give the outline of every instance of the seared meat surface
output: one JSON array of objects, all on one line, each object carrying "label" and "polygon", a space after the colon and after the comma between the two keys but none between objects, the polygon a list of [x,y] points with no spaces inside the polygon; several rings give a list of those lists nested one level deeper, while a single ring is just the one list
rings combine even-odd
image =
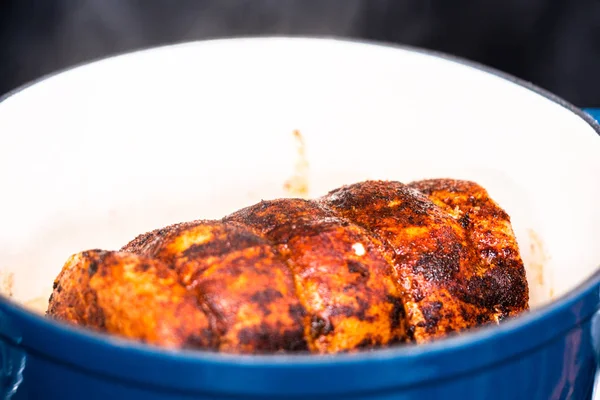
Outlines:
[{"label": "seared meat surface", "polygon": [[196,221],[178,224],[140,235],[118,251],[91,250],[71,256],[56,279],[47,313],[50,317],[159,346],[251,354],[288,352],[336,353],[384,347],[400,343],[422,343],[510,317],[528,309],[528,290],[525,272],[509,217],[488,195],[484,188],[472,182],[437,178],[405,184],[388,181],[369,181],[341,187],[316,200],[284,199],[265,201],[238,211],[218,221]]},{"label": "seared meat surface", "polygon": [[319,206],[317,202],[296,199],[265,201],[235,213],[224,220],[238,222],[250,227],[270,241],[277,251],[287,262],[295,278],[298,297],[308,316],[305,322],[305,334],[311,351],[321,353],[333,353],[361,347],[376,347],[400,341],[404,338],[404,312],[400,293],[392,276],[391,259],[378,250],[383,245],[361,227],[335,217],[333,213]]},{"label": "seared meat surface", "polygon": [[177,275],[168,265],[156,260],[129,253],[91,250],[71,256],[55,281],[54,290],[51,296],[47,313],[58,319],[116,334],[167,347],[208,347],[214,341],[208,317],[203,311],[197,297],[181,284]]},{"label": "seared meat surface", "polygon": [[198,221],[194,223],[182,224],[153,234],[153,240],[145,246],[137,246],[133,243],[124,247],[122,251],[129,251],[156,259],[170,266],[179,277],[182,284],[201,301],[217,340],[214,347],[220,351],[244,353],[307,350],[307,345],[304,334],[303,321],[305,313],[296,294],[293,275],[290,269],[267,240],[253,233],[250,229],[237,224],[209,221]]}]

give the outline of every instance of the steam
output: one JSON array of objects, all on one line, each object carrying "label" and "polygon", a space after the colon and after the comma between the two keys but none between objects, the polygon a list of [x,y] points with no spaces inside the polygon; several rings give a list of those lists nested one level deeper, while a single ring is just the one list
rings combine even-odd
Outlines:
[{"label": "steam", "polygon": [[297,35],[354,37],[361,36],[363,9],[370,0],[346,0],[342,1],[322,0],[149,0],[55,0],[49,2],[41,1],[35,2],[35,7],[24,7],[8,20],[19,21],[12,26],[10,46],[3,51],[5,81],[0,83],[9,84],[13,87],[0,87],[0,94],[43,75],[80,63],[128,51],[173,43],[211,38],[251,35]]}]

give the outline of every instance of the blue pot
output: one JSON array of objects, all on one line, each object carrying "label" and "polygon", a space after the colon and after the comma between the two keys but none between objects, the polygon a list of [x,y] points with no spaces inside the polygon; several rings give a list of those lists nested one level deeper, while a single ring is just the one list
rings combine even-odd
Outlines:
[{"label": "blue pot", "polygon": [[[495,327],[484,328],[459,336],[424,345],[332,356],[239,356],[159,349],[61,324],[38,315],[5,296],[0,297],[0,391],[4,398],[23,399],[160,399],[306,399],[424,399],[431,398],[548,400],[553,399],[591,399],[600,348],[600,270],[582,279],[580,283],[548,304],[543,305],[520,317]],[[483,68],[489,73],[538,93],[539,97],[566,107],[590,128],[600,134],[600,127],[587,115],[563,101],[537,88],[483,67],[452,59],[479,74]],[[598,116],[597,111],[590,110],[590,114]]]},{"label": "blue pot", "polygon": [[185,353],[169,353],[74,330],[40,319],[5,301],[2,305],[2,343],[3,393],[16,392],[14,399],[44,398],[69,399],[97,398],[182,399],[252,398],[263,399],[295,398],[386,399],[441,398],[448,396],[471,399],[568,399],[591,399],[600,336],[598,315],[600,274],[596,274],[591,280],[555,305],[494,329],[486,329],[474,334],[421,347],[379,351],[355,356],[341,356],[321,358],[303,357],[240,357]]}]

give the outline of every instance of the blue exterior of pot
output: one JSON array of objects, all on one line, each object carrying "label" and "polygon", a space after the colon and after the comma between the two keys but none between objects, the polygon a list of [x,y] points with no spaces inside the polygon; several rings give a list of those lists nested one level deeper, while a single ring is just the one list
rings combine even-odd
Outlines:
[{"label": "blue exterior of pot", "polygon": [[596,121],[600,122],[600,109],[596,108],[597,109],[585,109],[586,112],[593,117]]},{"label": "blue exterior of pot", "polygon": [[131,399],[277,399],[281,398],[346,399],[412,399],[435,398],[490,399],[591,399],[600,346],[600,275],[599,271],[583,285],[555,303],[503,324],[430,344],[333,357],[307,356],[236,356],[188,352],[172,352],[146,347],[136,343],[102,336],[40,318],[3,298],[0,302],[0,316],[2,390],[4,398],[85,399],[124,398]]}]

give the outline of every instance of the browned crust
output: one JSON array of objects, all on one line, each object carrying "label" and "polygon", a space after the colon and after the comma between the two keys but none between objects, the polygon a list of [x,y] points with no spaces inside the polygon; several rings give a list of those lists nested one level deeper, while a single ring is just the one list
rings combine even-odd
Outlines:
[{"label": "browned crust", "polygon": [[465,278],[460,295],[465,301],[493,309],[497,312],[495,317],[500,319],[517,314],[524,310],[528,309],[529,293],[524,267],[509,216],[489,195],[483,187],[471,181],[447,179],[429,179],[408,184],[423,193],[441,207],[447,207],[449,213],[454,214],[465,231],[468,254],[472,264],[479,267]]},{"label": "browned crust", "polygon": [[214,347],[215,337],[209,326],[208,318],[199,306],[197,298],[180,284],[177,274],[165,264],[157,260],[126,253],[91,250],[71,256],[54,282],[54,290],[50,298],[47,314],[57,319],[165,347],[179,348],[184,347],[195,347],[210,348]]},{"label": "browned crust", "polygon": [[267,241],[244,227],[216,221],[203,221],[171,229],[162,239],[159,245],[152,248],[147,254],[173,266],[185,286],[195,292],[208,309],[220,338],[219,347],[220,351],[252,353],[307,350],[302,321],[305,313],[296,296],[293,277],[289,269],[273,250]]},{"label": "browned crust", "polygon": [[400,295],[392,277],[392,265],[378,250],[382,244],[371,237],[364,229],[335,217],[331,212],[322,208],[315,202],[297,199],[289,200],[265,201],[228,216],[225,220],[238,222],[252,228],[271,242],[288,263],[295,277],[297,294],[307,313],[305,321],[305,334],[311,351],[319,353],[333,353],[367,347],[380,347],[403,340],[405,336],[404,313]]},{"label": "browned crust", "polygon": [[381,347],[404,342],[421,343],[518,314],[527,309],[528,291],[525,273],[508,215],[493,201],[482,187],[472,182],[444,179],[415,182],[405,185],[398,182],[368,181],[339,188],[316,200],[285,199],[265,201],[236,212],[219,221],[195,221],[173,225],[140,235],[117,252],[89,251],[71,257],[57,278],[48,309],[48,316],[161,346],[212,349],[224,352],[252,354],[286,352],[336,353]]}]

